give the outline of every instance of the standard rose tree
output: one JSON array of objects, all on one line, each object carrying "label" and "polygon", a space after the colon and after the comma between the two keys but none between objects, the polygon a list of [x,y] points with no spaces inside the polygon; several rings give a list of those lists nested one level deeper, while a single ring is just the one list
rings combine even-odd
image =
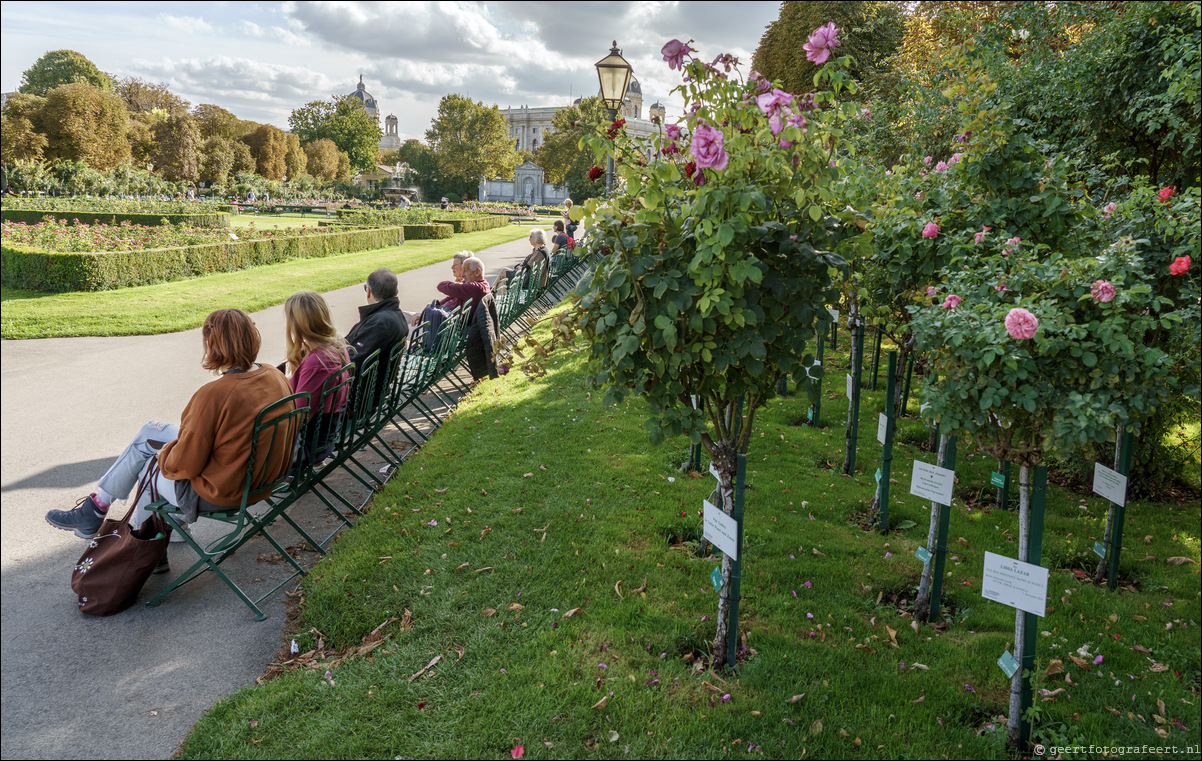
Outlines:
[{"label": "standard rose tree", "polygon": [[[684,82],[677,90],[687,103],[686,116],[643,145],[624,132],[599,127],[590,142],[600,159],[613,154],[626,194],[589,201],[591,246],[603,254],[590,279],[578,287],[578,324],[589,340],[589,371],[594,382],[605,387],[607,403],[635,394],[646,399],[650,416],[644,426],[654,441],[683,433],[706,448],[719,475],[723,510],[731,514],[737,455],[746,452],[757,411],[784,373],[803,381],[813,359],[805,350],[822,322],[830,325],[825,306],[836,298],[830,274],[844,263],[836,249],[860,229],[853,212],[834,200],[838,171],[830,165],[838,141],[831,126],[851,116],[851,108],[834,101],[847,76],[832,60],[819,75],[832,89],[802,100],[753,75],[742,81],[733,56],[701,61],[688,44],[673,40],[661,52],[671,68],[683,70]],[[713,665],[727,662],[731,560],[724,557]],[[817,36],[814,55],[826,60],[837,39],[833,26]]]}]

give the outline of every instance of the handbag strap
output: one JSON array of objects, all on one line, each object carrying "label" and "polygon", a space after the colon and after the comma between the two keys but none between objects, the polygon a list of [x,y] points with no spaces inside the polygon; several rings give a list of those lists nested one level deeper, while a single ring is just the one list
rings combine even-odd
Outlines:
[{"label": "handbag strap", "polygon": [[143,495],[148,489],[152,503],[161,499],[157,484],[157,477],[159,473],[159,466],[157,457],[153,457],[141,477],[135,497],[130,503],[129,507],[121,522],[128,523]]}]

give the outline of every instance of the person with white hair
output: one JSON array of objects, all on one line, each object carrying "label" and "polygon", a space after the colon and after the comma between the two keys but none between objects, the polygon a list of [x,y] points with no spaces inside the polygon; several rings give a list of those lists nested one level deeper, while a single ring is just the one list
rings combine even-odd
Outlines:
[{"label": "person with white hair", "polygon": [[513,277],[520,272],[524,278],[540,264],[542,269],[539,284],[540,289],[545,287],[548,281],[550,266],[550,258],[547,248],[546,235],[544,230],[535,227],[529,235],[529,242],[533,251],[517,267],[504,269],[497,279],[498,284],[505,280],[508,286],[513,284]]},{"label": "person with white hair", "polygon": [[489,284],[485,279],[485,267],[483,262],[474,255],[464,260],[462,267],[463,282],[445,281],[438,284],[437,289],[447,297],[439,303],[450,311],[464,303],[471,303],[468,319],[470,323],[480,299],[491,292]]}]

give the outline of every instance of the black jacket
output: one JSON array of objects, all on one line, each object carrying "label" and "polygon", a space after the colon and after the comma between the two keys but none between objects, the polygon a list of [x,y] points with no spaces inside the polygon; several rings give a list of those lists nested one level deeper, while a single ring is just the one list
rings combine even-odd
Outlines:
[{"label": "black jacket", "polygon": [[479,380],[485,377],[498,378],[498,370],[494,353],[494,344],[500,334],[498,315],[493,295],[489,293],[482,297],[467,329],[467,337],[465,351],[466,357],[473,379]]},{"label": "black jacket", "polygon": [[[398,297],[391,297],[372,304],[359,307],[360,320],[346,336],[351,359],[355,363],[357,373],[361,370],[363,361],[379,350],[380,360],[386,363],[392,349],[398,342],[403,342],[407,338],[409,327],[399,307]],[[382,365],[377,377],[373,401],[378,402],[385,386],[388,381]]]}]

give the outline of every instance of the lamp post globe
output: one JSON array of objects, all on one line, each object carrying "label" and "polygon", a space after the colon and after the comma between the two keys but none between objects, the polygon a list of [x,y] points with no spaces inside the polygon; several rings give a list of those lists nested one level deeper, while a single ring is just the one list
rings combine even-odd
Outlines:
[{"label": "lamp post globe", "polygon": [[[632,67],[622,56],[615,39],[607,56],[595,64],[600,82],[601,98],[607,105],[610,122],[616,120],[618,111],[624,101],[632,75]],[[607,163],[606,184],[607,192],[612,193],[613,187],[614,161],[611,155]]]}]

